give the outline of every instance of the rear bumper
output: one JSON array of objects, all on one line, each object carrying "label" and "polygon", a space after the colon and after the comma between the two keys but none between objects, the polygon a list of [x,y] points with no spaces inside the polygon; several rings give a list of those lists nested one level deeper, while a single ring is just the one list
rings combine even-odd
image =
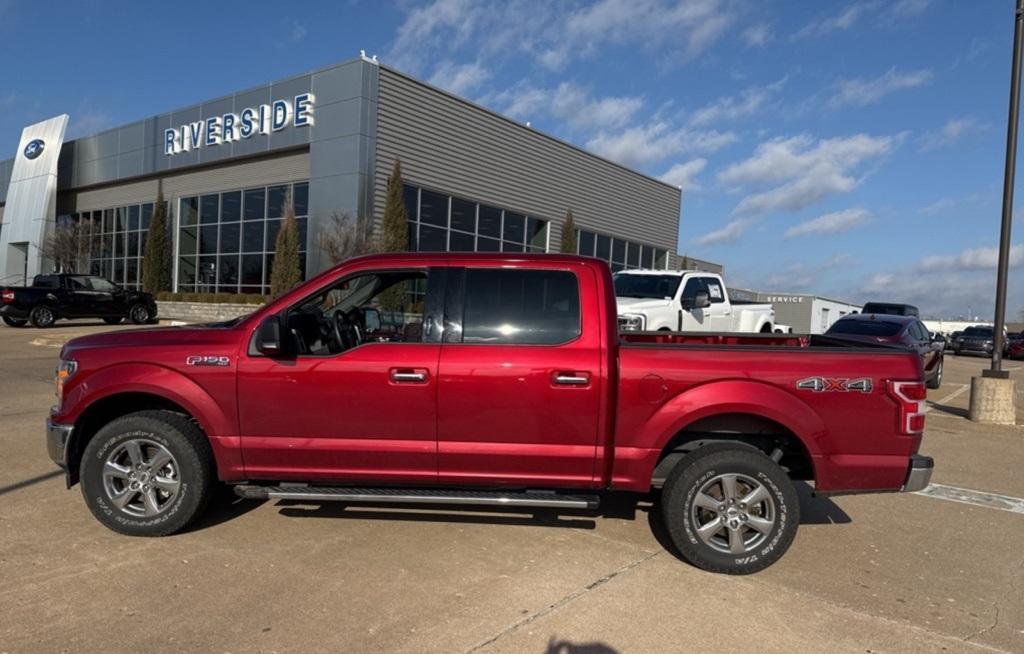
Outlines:
[{"label": "rear bumper", "polygon": [[934,466],[934,460],[930,457],[915,454],[911,456],[906,478],[900,492],[914,492],[922,490],[929,485]]}]

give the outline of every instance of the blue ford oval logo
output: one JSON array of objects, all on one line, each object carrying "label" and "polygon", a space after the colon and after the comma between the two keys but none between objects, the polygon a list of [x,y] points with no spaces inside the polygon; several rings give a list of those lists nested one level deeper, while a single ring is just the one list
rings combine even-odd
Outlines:
[{"label": "blue ford oval logo", "polygon": [[31,160],[36,158],[41,155],[44,149],[45,145],[44,141],[41,139],[34,139],[27,144],[24,150],[25,157]]}]

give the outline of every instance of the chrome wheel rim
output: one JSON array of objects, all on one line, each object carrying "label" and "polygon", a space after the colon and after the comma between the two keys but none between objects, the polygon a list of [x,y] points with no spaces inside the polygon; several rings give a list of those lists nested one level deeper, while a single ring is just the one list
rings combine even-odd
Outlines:
[{"label": "chrome wheel rim", "polygon": [[115,447],[105,461],[102,474],[105,493],[112,504],[121,511],[134,517],[151,517],[160,514],[172,504],[180,489],[179,468],[172,454],[163,445],[148,439],[140,438],[126,441]]},{"label": "chrome wheel rim", "polygon": [[37,310],[36,322],[41,325],[47,325],[51,323],[53,319],[52,311],[44,307],[42,307]]},{"label": "chrome wheel rim", "polygon": [[136,305],[132,310],[132,320],[135,322],[145,322],[148,318],[148,310],[144,307],[140,305]]},{"label": "chrome wheel rim", "polygon": [[774,529],[777,519],[777,513],[773,497],[765,486],[751,477],[741,474],[729,473],[715,476],[703,484],[697,493],[691,508],[691,518],[697,534],[701,541],[716,551],[732,555],[750,552],[763,544]]}]

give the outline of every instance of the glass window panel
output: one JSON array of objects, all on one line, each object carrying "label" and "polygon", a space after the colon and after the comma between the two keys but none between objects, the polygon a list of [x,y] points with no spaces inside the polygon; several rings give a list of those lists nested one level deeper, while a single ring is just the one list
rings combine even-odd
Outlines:
[{"label": "glass window panel", "polygon": [[477,251],[484,252],[496,252],[500,251],[500,240],[489,238],[481,236],[477,240]]},{"label": "glass window panel", "polygon": [[241,194],[240,190],[221,194],[221,205],[220,209],[221,213],[221,222],[232,222],[241,220]]},{"label": "glass window panel", "polygon": [[446,244],[446,230],[422,224],[420,227],[419,251],[444,251],[447,249]]},{"label": "glass window panel", "polygon": [[113,231],[113,209],[107,209],[103,211],[103,215],[102,230],[108,233]]},{"label": "glass window panel", "polygon": [[267,218],[279,218],[284,216],[285,203],[287,198],[288,187],[285,185],[273,186],[268,188],[268,197]]},{"label": "glass window panel", "polygon": [[451,229],[459,230],[471,233],[476,232],[476,204],[459,198],[452,198],[451,207]]},{"label": "glass window panel", "polygon": [[413,220],[417,220],[418,188],[408,185],[403,185],[403,201],[408,219]]},{"label": "glass window panel", "polygon": [[[448,208],[448,196],[422,189],[420,198],[419,219],[421,223],[442,226],[447,226]],[[421,239],[425,238],[421,233]]]},{"label": "glass window panel", "polygon": [[633,242],[629,242],[627,248],[627,257],[626,262],[629,267],[640,267],[640,245]]},{"label": "glass window panel", "polygon": [[266,250],[272,252],[276,250],[276,243],[277,237],[282,221],[280,220],[270,220],[265,224],[267,225],[266,236]]},{"label": "glass window panel", "polygon": [[154,203],[147,203],[142,205],[141,210],[141,215],[140,228],[144,230],[148,229],[151,222],[154,209]]},{"label": "glass window panel", "polygon": [[102,230],[102,222],[103,212],[100,210],[96,210],[92,212],[92,220],[94,221],[96,228]]},{"label": "glass window panel", "polygon": [[470,252],[474,251],[474,235],[453,231],[450,232],[449,251],[458,252]]},{"label": "glass window panel", "polygon": [[418,251],[418,235],[417,224],[413,222],[407,222],[408,228],[408,241],[409,251],[412,252]]},{"label": "glass window panel", "polygon": [[244,191],[244,220],[249,221],[265,219],[265,210],[266,190],[262,188],[257,189],[252,189]]},{"label": "glass window panel", "polygon": [[496,208],[485,205],[480,205],[479,210],[479,235],[496,238],[501,238],[501,210]]},{"label": "glass window panel", "polygon": [[246,222],[242,224],[242,250],[245,252],[264,252],[264,239],[265,223],[261,221],[259,222]]},{"label": "glass window panel", "polygon": [[295,212],[297,216],[303,216],[308,215],[308,183],[298,183],[293,186],[294,204]]},{"label": "glass window panel", "polygon": [[546,247],[547,241],[547,225],[546,221],[531,217],[528,217],[526,226],[527,230],[526,238],[526,242],[532,246],[542,248]]},{"label": "glass window panel", "polygon": [[200,201],[200,223],[205,224],[216,224],[218,221],[219,196],[217,194],[203,195]]},{"label": "glass window panel", "polygon": [[644,246],[642,256],[642,267],[649,269],[653,269],[655,267],[654,258],[655,249],[649,246]]},{"label": "glass window panel", "polygon": [[131,257],[138,256],[139,254],[139,241],[141,232],[127,232],[127,255]]},{"label": "glass window panel", "polygon": [[140,227],[140,205],[133,205],[127,208],[128,222],[128,230],[138,230]]},{"label": "glass window panel", "polygon": [[667,250],[657,249],[655,252],[655,258],[654,267],[658,269],[667,269]]},{"label": "glass window panel", "polygon": [[124,257],[125,239],[124,233],[115,233],[113,239],[113,258]]},{"label": "glass window panel", "polygon": [[514,243],[506,241],[502,241],[502,252],[518,252],[520,253],[524,251],[524,245],[521,243]]},{"label": "glass window panel", "polygon": [[613,273],[621,271],[625,269],[624,265],[617,263],[611,263],[610,268]]},{"label": "glass window panel", "polygon": [[307,218],[299,218],[296,222],[297,224],[299,240],[299,249],[301,253],[306,251],[308,220]]},{"label": "glass window panel", "polygon": [[221,225],[220,238],[220,245],[219,252],[224,253],[235,253],[239,252],[240,233],[241,229],[241,223],[235,222],[231,223],[225,223]]},{"label": "glass window panel", "polygon": [[187,197],[180,200],[180,219],[179,223],[181,226],[198,224],[199,201],[197,197]]},{"label": "glass window panel", "polygon": [[194,226],[184,227],[180,230],[179,245],[179,255],[193,255],[197,253],[197,242],[198,228]]},{"label": "glass window panel", "polygon": [[619,263],[625,263],[626,242],[620,239],[614,239],[612,251],[612,261]]},{"label": "glass window panel", "polygon": [[262,284],[262,275],[263,255],[258,254],[254,255],[242,255],[241,260],[241,278],[240,280],[243,285],[257,285]]},{"label": "glass window panel", "polygon": [[220,285],[237,285],[239,281],[239,257],[236,255],[220,256],[219,258],[217,283]]},{"label": "glass window panel", "polygon": [[124,231],[126,226],[126,215],[125,208],[119,207],[114,209],[114,219],[115,231]]},{"label": "glass window panel", "polygon": [[113,248],[113,234],[103,234],[102,241],[102,245],[101,256],[105,258],[109,258],[112,254]]},{"label": "glass window panel", "polygon": [[578,285],[574,274],[563,271],[468,269],[466,274],[463,337],[465,343],[498,344],[550,344],[567,342],[580,334],[580,306]]},{"label": "glass window panel", "polygon": [[594,233],[584,230],[579,230],[578,235],[578,253],[587,256],[594,256],[596,235]]},{"label": "glass window panel", "polygon": [[218,229],[216,225],[207,225],[199,228],[200,237],[199,238],[199,254],[216,254],[217,250],[217,237]]},{"label": "glass window panel", "polygon": [[125,263],[124,259],[115,259],[113,263],[113,277],[111,281],[120,284],[124,284],[124,279]]},{"label": "glass window panel", "polygon": [[126,283],[130,285],[134,285],[138,283],[138,273],[139,271],[138,258],[129,258],[126,262]]},{"label": "glass window panel", "polygon": [[596,235],[596,243],[595,256],[605,260],[610,260],[611,256],[611,241],[610,237],[603,235]]},{"label": "glass window panel", "polygon": [[271,253],[264,256],[264,282],[269,284],[271,277],[274,258],[274,254]]},{"label": "glass window panel", "polygon": [[196,280],[196,257],[179,257],[178,280],[178,287],[179,291],[194,291]]},{"label": "glass window panel", "polygon": [[95,259],[90,262],[89,271],[89,275],[102,276],[102,260]]},{"label": "glass window panel", "polygon": [[521,243],[524,242],[525,224],[525,216],[519,214],[506,211],[504,216],[503,237],[504,241],[509,241]]},{"label": "glass window panel", "polygon": [[143,256],[145,255],[146,243],[148,236],[148,232],[140,232],[139,248],[139,252],[138,250],[139,255]]},{"label": "glass window panel", "polygon": [[212,292],[216,282],[217,266],[217,257],[213,256],[200,256],[197,275],[197,290],[200,292]]}]

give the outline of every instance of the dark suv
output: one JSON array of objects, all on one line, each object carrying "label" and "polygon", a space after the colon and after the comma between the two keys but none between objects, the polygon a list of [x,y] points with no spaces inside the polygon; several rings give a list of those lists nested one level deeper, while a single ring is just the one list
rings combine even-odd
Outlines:
[{"label": "dark suv", "polygon": [[[955,348],[956,354],[978,354],[986,356],[991,356],[994,348],[994,331],[993,327],[987,326],[973,326],[967,328],[956,341]],[[1004,356],[1008,351],[1008,341],[1004,337]]]},{"label": "dark suv", "polygon": [[864,305],[861,311],[862,314],[877,314],[888,315],[909,316],[918,317],[919,313],[918,309],[915,305],[893,303],[873,302],[869,302]]}]

